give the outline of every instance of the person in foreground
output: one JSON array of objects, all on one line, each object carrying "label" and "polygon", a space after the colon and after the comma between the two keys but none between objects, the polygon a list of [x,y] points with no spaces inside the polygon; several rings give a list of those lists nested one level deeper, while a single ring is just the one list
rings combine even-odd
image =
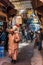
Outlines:
[{"label": "person in foreground", "polygon": [[9,56],[11,57],[12,61],[10,62],[16,63],[17,62],[18,52],[18,47],[20,40],[20,34],[17,28],[18,27],[13,27],[15,28],[10,30],[9,39],[9,44],[8,42],[9,46],[8,45],[9,49],[8,52],[9,50]]}]

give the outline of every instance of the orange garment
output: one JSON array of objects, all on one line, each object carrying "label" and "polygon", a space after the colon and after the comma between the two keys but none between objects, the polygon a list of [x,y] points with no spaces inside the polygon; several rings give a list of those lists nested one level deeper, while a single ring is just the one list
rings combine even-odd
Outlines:
[{"label": "orange garment", "polygon": [[[12,34],[14,35],[10,34],[9,35],[9,48],[8,52],[9,50],[9,54],[15,61],[17,58],[18,54],[18,43],[19,43],[18,41],[20,41],[19,36],[18,34]],[[15,43],[14,41],[15,39],[16,41]],[[18,42],[17,44],[16,42],[17,42]]]}]

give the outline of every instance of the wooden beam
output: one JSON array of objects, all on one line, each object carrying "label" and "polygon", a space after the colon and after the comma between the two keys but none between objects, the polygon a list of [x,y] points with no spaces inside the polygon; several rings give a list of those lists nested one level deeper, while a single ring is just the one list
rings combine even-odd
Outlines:
[{"label": "wooden beam", "polygon": [[29,0],[11,0],[11,2],[18,2],[27,1],[31,1]]},{"label": "wooden beam", "polygon": [[36,9],[39,15],[43,16],[43,6],[41,6],[37,8]]},{"label": "wooden beam", "polygon": [[[34,9],[35,9],[43,5],[43,3],[39,0],[32,0],[32,4]],[[35,6],[34,7],[34,5],[35,5]]]}]

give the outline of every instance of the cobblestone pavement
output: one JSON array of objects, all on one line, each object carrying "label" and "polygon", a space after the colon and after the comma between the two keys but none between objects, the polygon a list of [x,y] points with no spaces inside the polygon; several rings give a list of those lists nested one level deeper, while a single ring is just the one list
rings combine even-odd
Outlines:
[{"label": "cobblestone pavement", "polygon": [[[24,45],[20,50],[18,58],[18,62],[15,64],[10,63],[11,59],[7,57],[6,57],[2,59],[0,59],[0,65],[42,65],[42,61],[43,61],[42,57],[43,53],[42,55],[43,51],[42,49],[41,54],[37,49],[33,49],[33,44],[30,45],[26,43],[28,45]],[[4,62],[4,63],[3,64],[3,62]]]}]

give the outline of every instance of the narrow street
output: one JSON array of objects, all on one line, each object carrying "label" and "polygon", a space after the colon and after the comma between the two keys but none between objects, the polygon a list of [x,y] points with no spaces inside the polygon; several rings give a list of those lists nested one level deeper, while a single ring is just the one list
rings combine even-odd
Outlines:
[{"label": "narrow street", "polygon": [[0,65],[43,65],[43,0],[0,0]]},{"label": "narrow street", "polygon": [[[8,57],[8,56],[0,60],[0,65],[43,65],[42,62],[43,64],[43,52],[42,50],[40,54],[40,50],[39,52],[38,50],[33,48],[33,44],[31,43],[30,42],[31,45],[28,44],[30,43],[23,43],[19,45],[21,46],[21,47],[19,51],[18,62],[15,64],[10,63],[11,59],[9,58]],[[25,46],[25,44],[26,44],[26,45]]]}]

